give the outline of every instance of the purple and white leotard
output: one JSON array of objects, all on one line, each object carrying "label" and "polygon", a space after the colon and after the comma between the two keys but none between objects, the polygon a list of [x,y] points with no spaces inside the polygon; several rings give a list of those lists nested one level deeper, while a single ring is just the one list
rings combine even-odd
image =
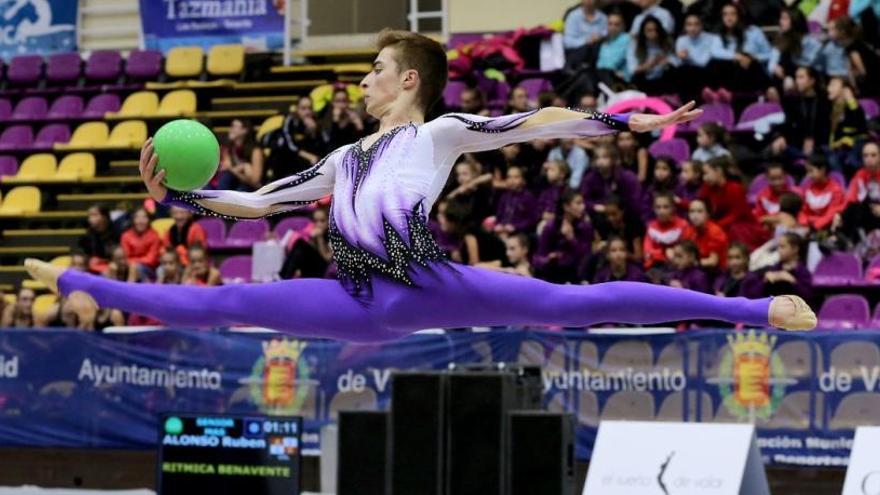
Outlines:
[{"label": "purple and white leotard", "polygon": [[298,335],[357,341],[392,340],[421,329],[472,326],[531,325],[585,326],[600,322],[653,323],[693,319],[714,319],[766,326],[770,299],[721,298],[684,290],[638,283],[616,282],[592,286],[557,285],[538,280],[457,264],[447,259],[427,229],[427,216],[439,195],[457,158],[463,153],[495,149],[508,144],[535,139],[598,136],[629,128],[625,116],[581,112],[558,108],[543,109],[494,118],[463,114],[447,114],[423,125],[409,124],[390,129],[365,150],[362,141],[336,149],[309,170],[275,181],[254,192],[216,191],[170,192],[164,203],[186,207],[202,214],[239,219],[257,218],[288,212],[332,194],[329,235],[340,280],[298,279],[269,283],[208,287],[126,284],[67,270],[59,280],[60,291],[86,290],[102,305],[155,317],[170,325],[203,327],[251,324]]}]

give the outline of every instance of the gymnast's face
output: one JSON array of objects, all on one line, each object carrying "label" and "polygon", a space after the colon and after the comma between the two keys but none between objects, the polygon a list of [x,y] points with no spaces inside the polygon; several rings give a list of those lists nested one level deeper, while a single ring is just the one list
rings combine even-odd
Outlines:
[{"label": "gymnast's face", "polygon": [[368,113],[375,118],[380,118],[390,112],[394,105],[414,105],[419,82],[418,72],[413,69],[401,70],[395,58],[395,49],[390,46],[384,48],[380,51],[373,64],[373,70],[364,77],[360,84],[363,91],[365,108]]}]

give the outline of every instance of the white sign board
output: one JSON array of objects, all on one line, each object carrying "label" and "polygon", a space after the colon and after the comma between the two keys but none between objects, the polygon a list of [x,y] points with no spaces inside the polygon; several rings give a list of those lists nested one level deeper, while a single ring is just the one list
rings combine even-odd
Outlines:
[{"label": "white sign board", "polygon": [[857,427],[843,489],[843,495],[880,495],[880,459],[877,455],[877,450],[880,445],[880,427],[866,427]]},{"label": "white sign board", "polygon": [[600,424],[592,455],[583,495],[770,495],[762,460],[755,439],[754,425],[748,424],[720,424],[604,421]]}]

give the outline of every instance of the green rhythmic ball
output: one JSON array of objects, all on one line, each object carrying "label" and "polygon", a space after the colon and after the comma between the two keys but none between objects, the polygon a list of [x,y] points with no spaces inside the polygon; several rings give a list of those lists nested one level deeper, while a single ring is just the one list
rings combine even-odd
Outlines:
[{"label": "green rhythmic ball", "polygon": [[159,156],[155,172],[166,170],[164,182],[167,187],[181,191],[190,191],[204,187],[216,172],[219,164],[219,144],[213,132],[206,126],[194,120],[180,119],[166,123],[155,134],[153,138],[154,152]]}]

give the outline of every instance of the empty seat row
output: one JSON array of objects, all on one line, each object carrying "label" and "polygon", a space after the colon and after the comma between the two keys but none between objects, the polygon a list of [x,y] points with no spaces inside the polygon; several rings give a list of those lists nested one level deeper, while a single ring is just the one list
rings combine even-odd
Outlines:
[{"label": "empty seat row", "polygon": [[[107,50],[99,50],[91,53],[84,66],[79,53],[63,53],[50,55],[45,59],[38,55],[24,55],[12,58],[6,70],[7,91],[16,91],[21,88],[25,93],[34,92],[57,92],[62,90],[91,89],[99,89],[103,85],[113,86],[124,75],[127,81],[141,83],[159,78],[162,70],[162,54],[157,51],[134,50],[127,57],[124,71],[122,55],[117,51]],[[41,89],[37,85],[43,80],[44,76],[47,88]],[[77,85],[82,77],[86,86]]]},{"label": "empty seat row", "polygon": [[118,123],[111,131],[107,123],[103,121],[96,121],[86,122],[78,126],[71,135],[69,125],[58,123],[45,125],[35,136],[30,125],[16,125],[8,127],[0,134],[0,151],[56,150],[105,149],[125,149],[140,148],[147,137],[147,125],[141,120],[129,120]]},{"label": "empty seat row", "polygon": [[[208,217],[200,219],[198,223],[205,231],[207,246],[212,249],[225,249],[246,248],[251,246],[256,242],[265,240],[272,230],[267,220],[263,219],[252,221],[240,221],[235,223],[227,230],[225,222],[218,218]],[[292,231],[295,235],[304,235],[312,225],[311,220],[304,216],[293,216],[282,219],[276,226],[273,232],[276,238],[281,239],[288,231]]]},{"label": "empty seat row", "polygon": [[876,307],[872,318],[870,311],[869,303],[865,297],[855,294],[841,294],[829,297],[821,307],[818,317],[818,325],[820,329],[838,330],[869,329],[880,330],[880,304]]},{"label": "empty seat row", "polygon": [[77,152],[65,156],[59,164],[54,154],[42,153],[32,155],[26,158],[14,176],[8,177],[2,177],[2,183],[7,184],[43,182],[73,181],[95,177],[96,161],[93,154],[84,152]]},{"label": "empty seat row", "polygon": [[13,107],[9,100],[0,98],[0,121],[22,122],[33,121],[107,118],[148,117],[174,117],[191,115],[196,111],[197,101],[195,93],[190,90],[176,90],[168,93],[161,98],[153,91],[142,91],[131,93],[121,105],[117,94],[103,94],[93,97],[86,106],[82,97],[75,95],[65,95],[54,100],[51,105],[44,96],[31,96],[23,98]]},{"label": "empty seat row", "polygon": [[38,213],[41,209],[41,194],[39,189],[34,186],[19,186],[10,190],[1,198],[0,207],[0,217],[13,217],[31,213]]},{"label": "empty seat row", "polygon": [[868,265],[867,270],[863,270],[861,258],[854,253],[844,252],[836,252],[823,257],[815,268],[813,275],[813,285],[820,287],[856,286],[863,285],[876,285],[880,280],[875,280],[874,270],[880,269],[880,255],[875,255]]}]

